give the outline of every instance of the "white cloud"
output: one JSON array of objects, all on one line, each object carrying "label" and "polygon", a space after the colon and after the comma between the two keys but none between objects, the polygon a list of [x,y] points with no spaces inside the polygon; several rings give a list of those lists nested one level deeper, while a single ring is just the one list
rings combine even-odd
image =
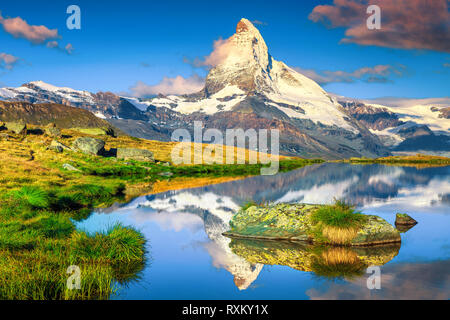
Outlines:
[{"label": "white cloud", "polygon": [[158,94],[162,94],[166,95],[173,94],[177,95],[193,93],[200,91],[204,86],[205,79],[195,74],[187,78],[179,75],[174,78],[164,77],[161,82],[155,85],[148,85],[141,81],[138,81],[134,86],[130,88],[132,95],[136,97],[144,97],[153,95]]}]

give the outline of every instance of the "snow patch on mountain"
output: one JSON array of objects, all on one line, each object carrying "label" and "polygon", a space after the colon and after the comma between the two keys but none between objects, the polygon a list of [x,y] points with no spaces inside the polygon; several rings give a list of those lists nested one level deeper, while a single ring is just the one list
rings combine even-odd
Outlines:
[{"label": "snow patch on mountain", "polygon": [[371,106],[379,108],[387,108],[388,110],[397,114],[400,120],[407,122],[412,122],[421,125],[427,125],[429,128],[437,133],[450,134],[450,123],[449,119],[442,118],[439,117],[440,113],[438,111],[439,109],[450,106],[450,105],[436,105],[422,104],[401,106],[395,107],[377,104],[370,104]]},{"label": "snow patch on mountain", "polygon": [[192,101],[184,97],[171,95],[171,96],[156,98],[151,101],[151,105],[158,107],[164,107],[172,109],[174,111],[184,114],[190,114],[196,112],[202,112],[206,114],[214,114],[221,111],[231,111],[233,107],[244,100],[246,96],[244,92],[236,86],[232,85],[224,88],[218,92],[207,98],[194,101]]},{"label": "snow patch on mountain", "polygon": [[0,99],[8,101],[14,100],[17,101],[24,101],[36,103],[54,103],[55,101],[59,101],[59,103],[72,104],[76,106],[81,104],[90,105],[96,103],[93,94],[87,91],[76,90],[66,87],[59,87],[40,81],[32,81],[17,88],[9,87],[0,89]]}]

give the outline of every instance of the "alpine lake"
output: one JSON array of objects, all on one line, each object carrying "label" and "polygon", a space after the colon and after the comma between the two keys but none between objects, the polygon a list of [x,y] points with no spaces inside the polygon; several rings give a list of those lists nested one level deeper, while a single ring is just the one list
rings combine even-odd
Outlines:
[{"label": "alpine lake", "polygon": [[[92,232],[101,232],[118,223],[135,228],[143,233],[147,241],[147,253],[145,265],[131,282],[119,284],[111,299],[231,299],[284,299],[288,300],[323,299],[450,299],[450,166],[425,167],[372,164],[359,165],[342,163],[322,163],[271,176],[258,176],[195,188],[170,191],[138,197],[126,204],[117,204],[107,209],[97,209],[85,220],[76,223],[77,229]],[[330,204],[335,199],[344,199],[356,205],[356,209],[365,214],[377,215],[394,225],[396,213],[406,213],[419,222],[414,227],[401,233],[401,244],[361,248],[314,248],[307,244],[230,239],[222,234],[230,229],[229,221],[239,208],[250,201],[258,203],[291,203]],[[381,278],[379,289],[368,286],[368,280],[372,273],[367,269],[368,265],[379,266]]]}]

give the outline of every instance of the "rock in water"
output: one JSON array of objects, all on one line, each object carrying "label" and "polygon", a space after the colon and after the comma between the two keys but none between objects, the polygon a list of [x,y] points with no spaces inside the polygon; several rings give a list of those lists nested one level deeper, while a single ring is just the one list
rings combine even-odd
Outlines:
[{"label": "rock in water", "polygon": [[104,151],[105,142],[103,141],[104,140],[87,137],[80,137],[75,140],[73,144],[73,147],[79,150],[84,153],[94,155],[99,155],[103,153]]},{"label": "rock in water", "polygon": [[27,132],[27,128],[26,124],[22,123],[14,122],[5,123],[5,126],[8,130],[13,132],[17,134],[26,134]]},{"label": "rock in water", "polygon": [[131,148],[118,148],[117,151],[117,159],[130,160],[143,161],[150,162],[154,162],[154,157],[152,152],[148,150]]},{"label": "rock in water", "polygon": [[417,224],[417,221],[415,220],[405,213],[397,213],[396,217],[395,218],[395,225],[406,226],[413,226]]},{"label": "rock in water", "polygon": [[46,134],[51,137],[59,137],[61,136],[61,132],[56,126],[54,123],[50,123],[50,124],[46,126],[45,131]]},{"label": "rock in water", "polygon": [[[324,205],[296,204],[286,204],[285,203],[263,207],[253,206],[234,215],[230,223],[231,230],[223,235],[235,238],[241,238],[269,240],[305,241],[310,243],[355,246],[367,246],[401,242],[401,238],[399,232],[385,220],[377,216],[371,215],[366,215],[364,220],[358,227],[342,229],[330,227],[319,228],[319,225],[311,219],[311,215]],[[331,235],[330,230],[336,234],[340,232],[348,238],[344,242],[337,242]]]}]

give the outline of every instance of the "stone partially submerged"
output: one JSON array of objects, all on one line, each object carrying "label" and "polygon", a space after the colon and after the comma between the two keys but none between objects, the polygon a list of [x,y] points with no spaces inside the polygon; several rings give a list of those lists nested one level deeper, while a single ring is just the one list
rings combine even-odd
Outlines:
[{"label": "stone partially submerged", "polygon": [[397,213],[396,216],[395,225],[398,231],[402,233],[404,233],[408,231],[415,226],[418,222],[414,219],[408,215],[403,213]]},{"label": "stone partially submerged", "polygon": [[241,238],[265,240],[279,240],[292,241],[296,242],[300,241],[317,244],[325,244],[349,246],[369,246],[393,243],[400,243],[401,239],[399,231],[382,218],[372,215],[365,215],[361,223],[350,228],[342,228],[325,226],[320,222],[315,221],[311,218],[312,214],[325,205],[295,204],[277,204],[264,207],[253,206],[234,215],[230,223],[231,230],[223,235],[233,238]]}]

